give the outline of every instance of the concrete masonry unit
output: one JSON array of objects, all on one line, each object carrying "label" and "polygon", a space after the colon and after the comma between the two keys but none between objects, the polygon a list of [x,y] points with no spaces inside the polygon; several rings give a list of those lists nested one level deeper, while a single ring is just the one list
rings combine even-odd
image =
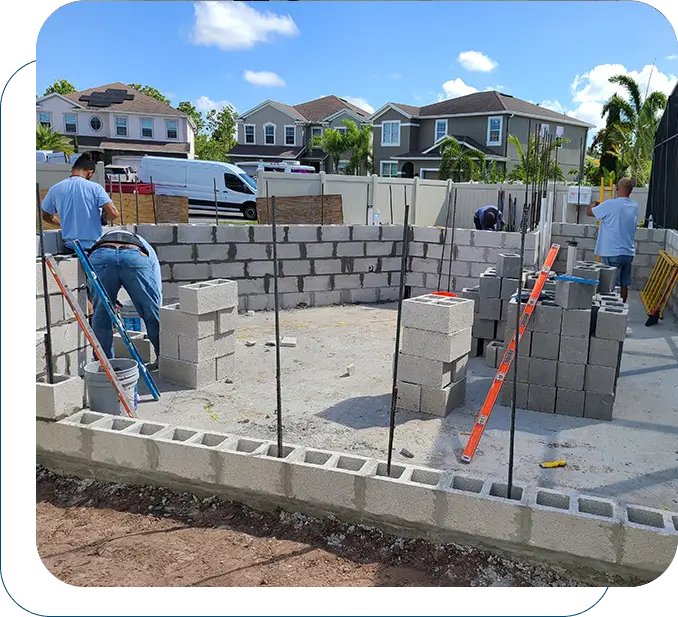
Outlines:
[{"label": "concrete masonry unit", "polygon": [[632,505],[622,506],[612,501],[587,495],[516,485],[511,499],[506,498],[507,485],[502,481],[404,464],[394,464],[389,478],[384,462],[372,458],[286,444],[281,458],[277,457],[277,445],[271,441],[83,411],[59,421],[37,420],[37,461],[58,471],[135,484],[153,484],[200,494],[215,494],[261,507],[281,507],[315,514],[336,514],[347,520],[368,523],[409,535],[421,536],[443,541],[455,540],[572,564],[583,564],[603,570],[631,574],[651,579],[662,573],[675,557],[678,540],[678,513]]}]

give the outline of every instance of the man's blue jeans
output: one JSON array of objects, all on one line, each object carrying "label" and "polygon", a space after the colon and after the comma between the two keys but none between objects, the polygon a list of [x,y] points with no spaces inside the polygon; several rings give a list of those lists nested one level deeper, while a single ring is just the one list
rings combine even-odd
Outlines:
[{"label": "man's blue jeans", "polygon": [[[153,276],[153,268],[149,257],[136,249],[101,247],[92,252],[89,257],[102,285],[114,304],[121,286],[126,290],[136,310],[145,323],[148,337],[155,349],[157,356],[159,351],[159,312],[161,297]],[[101,300],[96,292],[90,293],[94,306],[94,314],[92,320],[92,327],[108,358],[114,357],[113,348],[113,328],[111,320]]]}]

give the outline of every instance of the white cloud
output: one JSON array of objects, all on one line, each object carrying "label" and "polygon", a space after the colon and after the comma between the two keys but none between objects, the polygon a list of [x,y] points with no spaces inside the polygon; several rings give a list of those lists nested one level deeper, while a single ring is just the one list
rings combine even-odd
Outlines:
[{"label": "white cloud", "polygon": [[439,100],[454,98],[478,92],[478,89],[466,84],[460,77],[455,79],[446,81],[442,86],[445,93],[438,96]]},{"label": "white cloud", "polygon": [[249,70],[245,70],[243,75],[245,80],[255,85],[273,87],[281,87],[285,86],[285,81],[279,76],[276,73],[267,71],[261,71],[257,72]]},{"label": "white cloud", "polygon": [[469,71],[490,72],[498,66],[498,63],[479,51],[466,51],[460,53],[457,59],[464,69]]},{"label": "white cloud", "polygon": [[365,99],[358,97],[345,96],[341,98],[343,98],[348,102],[372,114],[375,110]]},{"label": "white cloud", "polygon": [[596,101],[587,101],[580,104],[573,109],[566,112],[566,115],[590,123],[595,127],[591,132],[596,132],[605,126],[605,121],[601,116],[603,107],[603,103]]},{"label": "white cloud", "polygon": [[673,54],[666,57],[667,60],[674,60],[678,59],[678,54]]},{"label": "white cloud", "polygon": [[229,106],[235,109],[235,106],[227,100],[214,100],[207,96],[201,96],[193,103],[197,110],[202,113],[206,113],[214,109],[219,110],[224,107]]},{"label": "white cloud", "polygon": [[297,36],[299,31],[291,16],[258,11],[250,6],[249,3],[225,1],[196,2],[194,6],[195,21],[192,33],[192,39],[195,44],[202,45],[214,45],[225,51],[240,49],[250,49],[258,43],[269,42],[272,36]]},{"label": "white cloud", "polygon": [[539,105],[544,108],[549,109],[558,113],[565,113],[565,107],[557,100],[543,100]]}]

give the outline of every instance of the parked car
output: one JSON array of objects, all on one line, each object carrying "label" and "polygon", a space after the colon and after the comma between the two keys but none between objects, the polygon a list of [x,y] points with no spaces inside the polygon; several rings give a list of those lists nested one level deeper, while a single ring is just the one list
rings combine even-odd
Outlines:
[{"label": "parked car", "polygon": [[126,183],[133,183],[139,180],[136,170],[129,166],[125,166],[107,165],[105,168],[106,179],[108,182],[117,183],[121,182]]},{"label": "parked car", "polygon": [[142,158],[139,170],[139,179],[143,182],[152,182],[155,186],[156,193],[160,195],[187,196],[189,200],[189,209],[197,212],[212,213],[215,207],[215,191],[219,212],[241,212],[246,219],[257,220],[256,197],[257,187],[255,182],[242,170],[231,164],[213,161],[146,156]]},{"label": "parked car", "polygon": [[73,164],[81,154],[78,153],[67,155],[63,152],[59,151],[43,150],[36,150],[36,162],[43,163],[62,163]]}]

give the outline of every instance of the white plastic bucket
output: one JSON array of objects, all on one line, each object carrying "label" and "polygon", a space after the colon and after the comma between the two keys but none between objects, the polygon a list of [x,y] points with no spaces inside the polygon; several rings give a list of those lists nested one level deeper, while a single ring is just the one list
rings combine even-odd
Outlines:
[{"label": "white plastic bucket", "polygon": [[[125,411],[116,392],[99,362],[95,361],[85,366],[85,381],[90,410],[115,415],[123,415]],[[111,364],[132,408],[136,410],[138,402],[138,392],[137,387],[139,375],[138,363],[134,360],[125,358],[115,358],[110,360]]]}]

